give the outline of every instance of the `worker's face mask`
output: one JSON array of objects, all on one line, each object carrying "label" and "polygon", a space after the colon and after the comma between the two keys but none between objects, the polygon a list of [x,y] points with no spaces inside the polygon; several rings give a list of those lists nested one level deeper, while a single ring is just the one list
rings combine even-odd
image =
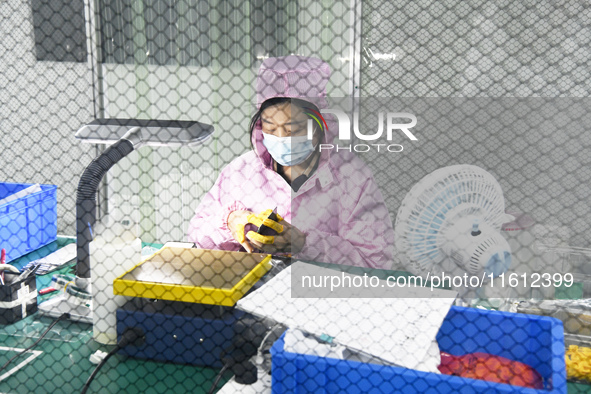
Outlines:
[{"label": "worker's face mask", "polygon": [[299,164],[305,161],[313,153],[315,148],[311,140],[308,139],[306,135],[293,137],[278,137],[271,134],[263,133],[263,143],[274,160],[279,164],[283,166],[291,166]]}]

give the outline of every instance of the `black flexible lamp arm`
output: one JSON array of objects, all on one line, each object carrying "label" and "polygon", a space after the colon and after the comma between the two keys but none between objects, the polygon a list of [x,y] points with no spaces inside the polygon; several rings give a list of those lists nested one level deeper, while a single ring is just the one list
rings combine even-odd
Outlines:
[{"label": "black flexible lamp arm", "polygon": [[[76,207],[77,253],[76,276],[82,280],[90,278],[90,270],[89,245],[93,238],[91,234],[91,228],[94,228],[96,220],[96,195],[100,182],[109,169],[124,157],[134,150],[134,144],[127,139],[121,139],[110,146],[98,157],[91,162],[83,173],[80,179],[77,191]],[[86,288],[88,283],[77,283],[79,287]]]},{"label": "black flexible lamp arm", "polygon": [[[77,264],[76,265],[76,287],[90,294],[71,295],[66,293],[41,303],[39,308],[43,313],[53,316],[61,316],[65,311],[74,320],[92,323],[92,312],[89,301],[91,292],[90,244],[97,214],[96,197],[101,180],[110,169],[125,156],[144,145],[178,147],[204,144],[214,132],[214,126],[195,121],[157,120],[123,119],[110,118],[108,119],[96,119],[85,125],[76,132],[75,137],[85,142],[107,144],[112,144],[97,158],[93,160],[83,172],[78,185],[76,203]],[[73,303],[70,297],[77,297],[81,299]]]},{"label": "black flexible lamp arm", "polygon": [[110,146],[86,168],[80,179],[77,192],[76,211],[77,253],[76,276],[76,284],[79,288],[89,290],[91,273],[89,254],[89,245],[93,238],[91,233],[96,221],[96,196],[101,180],[111,167],[128,154],[144,145],[169,146],[198,145],[207,140],[213,132],[213,126],[194,121],[141,120],[133,119],[97,119],[84,126],[76,133],[76,137],[90,142],[105,143],[112,141],[117,141]]}]

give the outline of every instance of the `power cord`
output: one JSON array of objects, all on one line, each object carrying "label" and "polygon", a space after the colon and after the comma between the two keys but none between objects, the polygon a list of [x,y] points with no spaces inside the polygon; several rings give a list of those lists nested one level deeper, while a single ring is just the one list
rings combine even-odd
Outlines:
[{"label": "power cord", "polygon": [[92,373],[86,382],[80,394],[85,394],[87,391],[92,381],[96,376],[99,370],[103,367],[110,357],[114,355],[117,351],[126,346],[139,340],[144,340],[144,334],[142,330],[138,329],[127,329],[122,335],[121,339],[115,348],[109,352],[97,366]]},{"label": "power cord", "polygon": [[[273,334],[277,327],[283,327],[279,322],[272,326],[260,340],[260,335],[257,340],[253,338],[246,339],[244,338],[254,334],[252,332],[237,336],[234,341],[233,345],[228,349],[223,350],[220,357],[224,363],[223,367],[216,376],[208,394],[214,393],[224,373],[229,369],[233,372],[236,382],[242,384],[249,385],[257,382],[257,367],[249,361],[253,355],[256,355],[255,363],[260,366],[263,362],[263,348],[268,338]],[[257,348],[254,342],[262,340]]]},{"label": "power cord", "polygon": [[224,373],[229,367],[229,364],[225,364],[219,372],[216,377],[208,393],[208,394],[212,394],[214,393],[216,388]]},{"label": "power cord", "polygon": [[276,328],[282,326],[282,324],[278,323],[271,328],[263,338],[260,345],[257,350],[256,358],[255,359],[255,363],[259,366],[263,364],[264,360],[263,353],[263,348],[266,342],[270,335],[274,332]]},{"label": "power cord", "polygon": [[39,343],[56,324],[60,321],[65,320],[70,318],[70,313],[64,313],[50,324],[43,334],[30,346],[14,356],[10,359],[0,368],[0,372],[4,370],[8,365],[18,357],[25,353],[29,351]]}]

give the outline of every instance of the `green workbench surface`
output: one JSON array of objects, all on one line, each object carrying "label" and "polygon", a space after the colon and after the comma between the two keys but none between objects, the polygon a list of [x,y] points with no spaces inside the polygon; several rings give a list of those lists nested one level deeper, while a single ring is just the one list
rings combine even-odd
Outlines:
[{"label": "green workbench surface", "polygon": [[570,393],[579,394],[577,393],[584,394],[591,393],[591,386],[589,385],[577,383],[569,382],[567,382],[567,392],[570,394]]},{"label": "green workbench surface", "polygon": [[[92,340],[92,324],[67,321],[59,321],[31,351],[18,357],[0,373],[0,393],[79,393],[96,366],[88,360],[97,349],[109,353],[115,346],[102,345]],[[220,369],[136,359],[127,356],[116,354],[105,363],[91,384],[88,393],[207,393]],[[0,326],[0,367],[19,351],[32,346],[55,319],[36,313],[11,325]],[[20,268],[29,262],[45,256],[71,242],[75,242],[75,238],[59,237],[56,241],[10,263]],[[43,276],[37,276],[37,288],[42,289],[51,285],[51,277],[56,274],[63,273],[73,274],[73,262],[59,270]],[[217,387],[221,387],[230,378],[232,374],[226,373]],[[38,298],[39,303],[59,293],[55,292]],[[31,360],[22,366],[26,360]],[[149,245],[159,247],[163,245]]]},{"label": "green workbench surface", "polygon": [[[92,325],[68,321],[59,321],[32,351],[42,352],[25,365],[19,365],[38,353],[29,352],[18,357],[4,370],[0,372],[0,393],[79,393],[96,366],[89,361],[89,356],[97,350],[108,352],[115,347],[99,344],[92,339]],[[220,369],[136,359],[127,356],[116,354],[107,361],[91,384],[87,393],[207,393]],[[16,353],[9,348],[23,349],[33,344],[54,320],[37,313],[9,326],[0,326],[0,367]],[[11,263],[20,268],[30,261],[42,257],[76,240],[72,238],[60,238],[56,241]],[[58,273],[73,273],[73,263],[55,272],[37,278],[37,288],[41,289],[50,286],[52,275]],[[591,393],[591,385],[568,382],[568,393]],[[232,376],[227,371],[217,386],[219,389]],[[387,274],[404,275],[408,273],[391,271]],[[359,269],[353,273],[362,274],[366,269]],[[38,298],[42,301],[57,293]],[[17,366],[17,371],[6,377]],[[163,245],[151,245],[159,248]],[[376,275],[376,270],[372,270],[372,274]]]},{"label": "green workbench surface", "polygon": [[[0,393],[79,393],[96,366],[89,361],[89,356],[97,350],[108,352],[115,347],[97,344],[92,338],[92,325],[65,321],[59,321],[33,350],[42,352],[40,355],[14,373],[0,381]],[[132,358],[117,354],[107,361],[91,384],[87,393],[207,393],[219,370],[210,368],[157,362]],[[33,344],[54,320],[36,314],[12,325],[3,327],[0,332],[0,366],[16,353],[5,348],[23,349]],[[31,356],[30,352],[14,360],[4,371],[0,372],[0,378]]]}]

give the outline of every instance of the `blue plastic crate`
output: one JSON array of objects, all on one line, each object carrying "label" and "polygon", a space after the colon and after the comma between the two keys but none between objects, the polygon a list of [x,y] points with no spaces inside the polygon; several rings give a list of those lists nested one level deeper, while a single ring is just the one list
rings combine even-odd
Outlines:
[{"label": "blue plastic crate", "polygon": [[[40,185],[41,191],[23,197],[5,204],[0,205],[0,248],[6,249],[6,261],[8,262],[50,243],[57,239],[57,200],[56,196],[57,186],[53,185]],[[0,200],[8,196],[18,192],[33,184],[0,183]]]},{"label": "blue plastic crate", "polygon": [[538,390],[522,387],[454,376],[416,371],[404,368],[371,364],[284,352],[283,336],[273,344],[272,350],[272,393],[279,393],[423,393],[481,393],[485,392],[514,393],[567,393],[566,381],[564,335],[562,322],[554,318],[459,307],[453,306],[447,316],[437,336],[437,340],[441,351],[456,355],[478,352],[484,352],[522,362],[536,369],[544,379],[545,389]]}]

